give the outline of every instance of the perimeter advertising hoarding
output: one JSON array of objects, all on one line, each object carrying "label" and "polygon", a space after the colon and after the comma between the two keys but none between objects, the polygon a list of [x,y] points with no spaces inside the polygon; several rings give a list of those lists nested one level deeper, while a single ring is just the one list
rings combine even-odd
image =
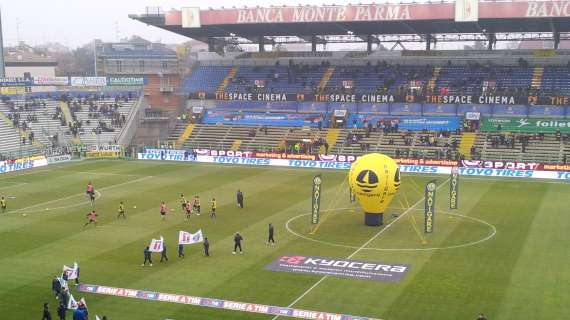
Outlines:
[{"label": "perimeter advertising hoarding", "polygon": [[337,258],[329,258],[313,256],[287,255],[278,258],[264,268],[273,271],[298,273],[311,275],[332,276],[363,280],[371,280],[389,282],[399,282],[411,267],[406,264],[396,264],[379,262],[356,260]]},{"label": "perimeter advertising hoarding", "polygon": [[212,111],[207,111],[204,118],[204,123],[209,124],[218,124],[218,123],[234,125],[234,124],[251,125],[264,125],[287,126],[317,126],[319,122],[323,122],[323,118],[322,114],[278,114],[256,113],[251,113]]},{"label": "perimeter advertising hoarding", "polygon": [[320,219],[320,207],[322,192],[322,176],[320,175],[316,175],[313,179],[312,195],[312,199],[311,220],[312,224],[318,224]]},{"label": "perimeter advertising hoarding", "polygon": [[424,229],[425,233],[432,233],[434,229],[435,221],[435,213],[436,195],[437,185],[434,179],[426,184],[425,189],[425,193],[424,197],[425,201],[424,209],[425,227]]},{"label": "perimeter advertising hoarding", "polygon": [[501,132],[518,132],[541,133],[554,133],[558,130],[563,133],[570,133],[570,119],[559,119],[537,118],[511,117],[504,118],[484,118],[481,127],[481,131],[486,132],[497,132],[499,124],[501,127]]},{"label": "perimeter advertising hoarding", "polygon": [[145,83],[145,78],[143,77],[108,77],[107,80],[107,85],[110,86],[143,86]]},{"label": "perimeter advertising hoarding", "polygon": [[[278,93],[224,92],[191,92],[188,96],[192,99],[202,99],[225,101],[255,101],[278,102],[309,102],[357,103],[388,104],[403,103],[403,106],[393,105],[399,108],[400,113],[411,113],[414,108],[422,108],[418,103],[427,104],[426,112],[443,114],[453,112],[453,108],[444,105],[493,105],[497,107],[507,107],[512,106],[518,113],[520,108],[525,108],[529,105],[534,106],[561,106],[570,105],[570,97],[566,96],[499,96],[483,95],[479,96],[463,95],[428,95],[402,96],[386,94],[367,93],[357,94],[340,94]],[[405,56],[413,56],[419,54],[406,52]]]}]

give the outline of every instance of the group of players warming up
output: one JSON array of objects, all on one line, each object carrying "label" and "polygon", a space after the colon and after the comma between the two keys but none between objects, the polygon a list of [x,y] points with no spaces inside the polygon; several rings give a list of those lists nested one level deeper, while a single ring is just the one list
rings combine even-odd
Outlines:
[{"label": "group of players warming up", "polygon": [[[199,195],[194,195],[191,201],[186,199],[185,194],[180,195],[181,210],[185,215],[189,220],[194,213],[197,217],[201,215],[201,203]],[[97,219],[98,215],[94,209],[95,199],[96,201],[94,186],[90,180],[86,189],[86,193],[91,203],[91,210],[86,216],[88,221],[83,225],[85,227],[91,224],[97,226]],[[242,242],[245,238],[237,231],[234,237],[234,248],[232,254],[243,254]],[[144,256],[143,267],[147,265],[152,266],[152,253],[147,245],[143,251]],[[268,236],[266,245],[275,245],[274,234],[274,226],[269,222],[268,229]],[[117,219],[127,219],[125,203],[123,201],[120,201],[118,209]],[[238,190],[236,194],[236,203],[238,208],[244,209],[244,196],[242,191]],[[210,218],[216,219],[217,202],[215,198],[210,199]],[[161,220],[165,220],[168,213],[168,206],[163,200],[160,205],[160,214]],[[210,244],[206,236],[203,241],[204,255],[210,257]],[[169,261],[166,252],[166,246],[163,245],[160,262]],[[183,246],[179,244],[178,249],[178,257],[184,259]],[[6,202],[3,196],[0,200],[2,212],[6,210]]]}]

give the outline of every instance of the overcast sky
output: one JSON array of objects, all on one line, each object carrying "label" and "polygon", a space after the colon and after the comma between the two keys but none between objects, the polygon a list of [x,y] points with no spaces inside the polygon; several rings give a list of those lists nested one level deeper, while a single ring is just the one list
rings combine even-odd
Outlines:
[{"label": "overcast sky", "polygon": [[[18,40],[23,41],[31,45],[35,45],[47,42],[57,42],[73,48],[91,41],[96,38],[105,41],[113,41],[136,34],[152,41],[159,41],[165,43],[179,43],[188,39],[151,26],[146,25],[128,18],[129,14],[143,13],[147,6],[161,6],[165,11],[174,8],[200,6],[203,10],[211,6],[217,8],[224,6],[228,8],[232,6],[256,6],[309,4],[318,5],[323,4],[324,0],[306,0],[291,2],[284,0],[222,0],[206,1],[184,0],[0,0],[0,7],[2,11],[2,21],[5,45],[9,46],[17,44]],[[351,1],[333,0],[326,4],[347,4]],[[397,2],[388,0],[379,2]],[[358,3],[357,0],[351,3]]]}]

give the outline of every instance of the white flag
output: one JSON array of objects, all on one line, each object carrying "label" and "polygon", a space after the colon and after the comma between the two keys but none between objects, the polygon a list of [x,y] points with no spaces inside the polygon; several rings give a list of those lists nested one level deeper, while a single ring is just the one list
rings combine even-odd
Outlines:
[{"label": "white flag", "polygon": [[179,244],[184,244],[182,245],[189,244],[200,243],[204,241],[203,236],[202,230],[200,229],[195,234],[183,231],[179,231]]},{"label": "white flag", "polygon": [[67,308],[70,309],[78,309],[78,304],[76,300],[74,298],[72,294],[70,294],[69,299],[69,300]]},{"label": "white flag", "polygon": [[63,272],[67,274],[68,280],[72,280],[77,279],[78,275],[78,265],[75,261],[73,268],[69,267],[65,265],[63,267]]},{"label": "white flag", "polygon": [[96,317],[95,320],[101,320],[101,319],[98,315],[94,316]]},{"label": "white flag", "polygon": [[149,251],[152,252],[159,252],[159,253],[163,251],[164,243],[164,242],[162,235],[160,239],[152,239],[149,247]]}]

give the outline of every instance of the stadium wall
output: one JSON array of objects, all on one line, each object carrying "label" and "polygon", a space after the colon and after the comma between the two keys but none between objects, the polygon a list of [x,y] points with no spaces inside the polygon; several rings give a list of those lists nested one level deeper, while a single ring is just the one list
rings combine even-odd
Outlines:
[{"label": "stadium wall", "polygon": [[[149,149],[142,153],[138,153],[137,159],[147,161],[164,161],[193,162],[219,164],[243,165],[252,166],[267,166],[299,168],[345,170],[349,170],[351,166],[351,162],[345,161],[331,161],[311,160],[244,157],[212,155],[199,155],[191,154],[187,151],[183,150]],[[566,171],[553,171],[495,168],[459,167],[459,174],[465,176],[480,177],[514,178],[533,179],[531,178],[541,179],[558,180],[570,182],[570,170]],[[435,175],[450,175],[452,170],[453,166],[400,164],[400,171],[404,173]]]}]

